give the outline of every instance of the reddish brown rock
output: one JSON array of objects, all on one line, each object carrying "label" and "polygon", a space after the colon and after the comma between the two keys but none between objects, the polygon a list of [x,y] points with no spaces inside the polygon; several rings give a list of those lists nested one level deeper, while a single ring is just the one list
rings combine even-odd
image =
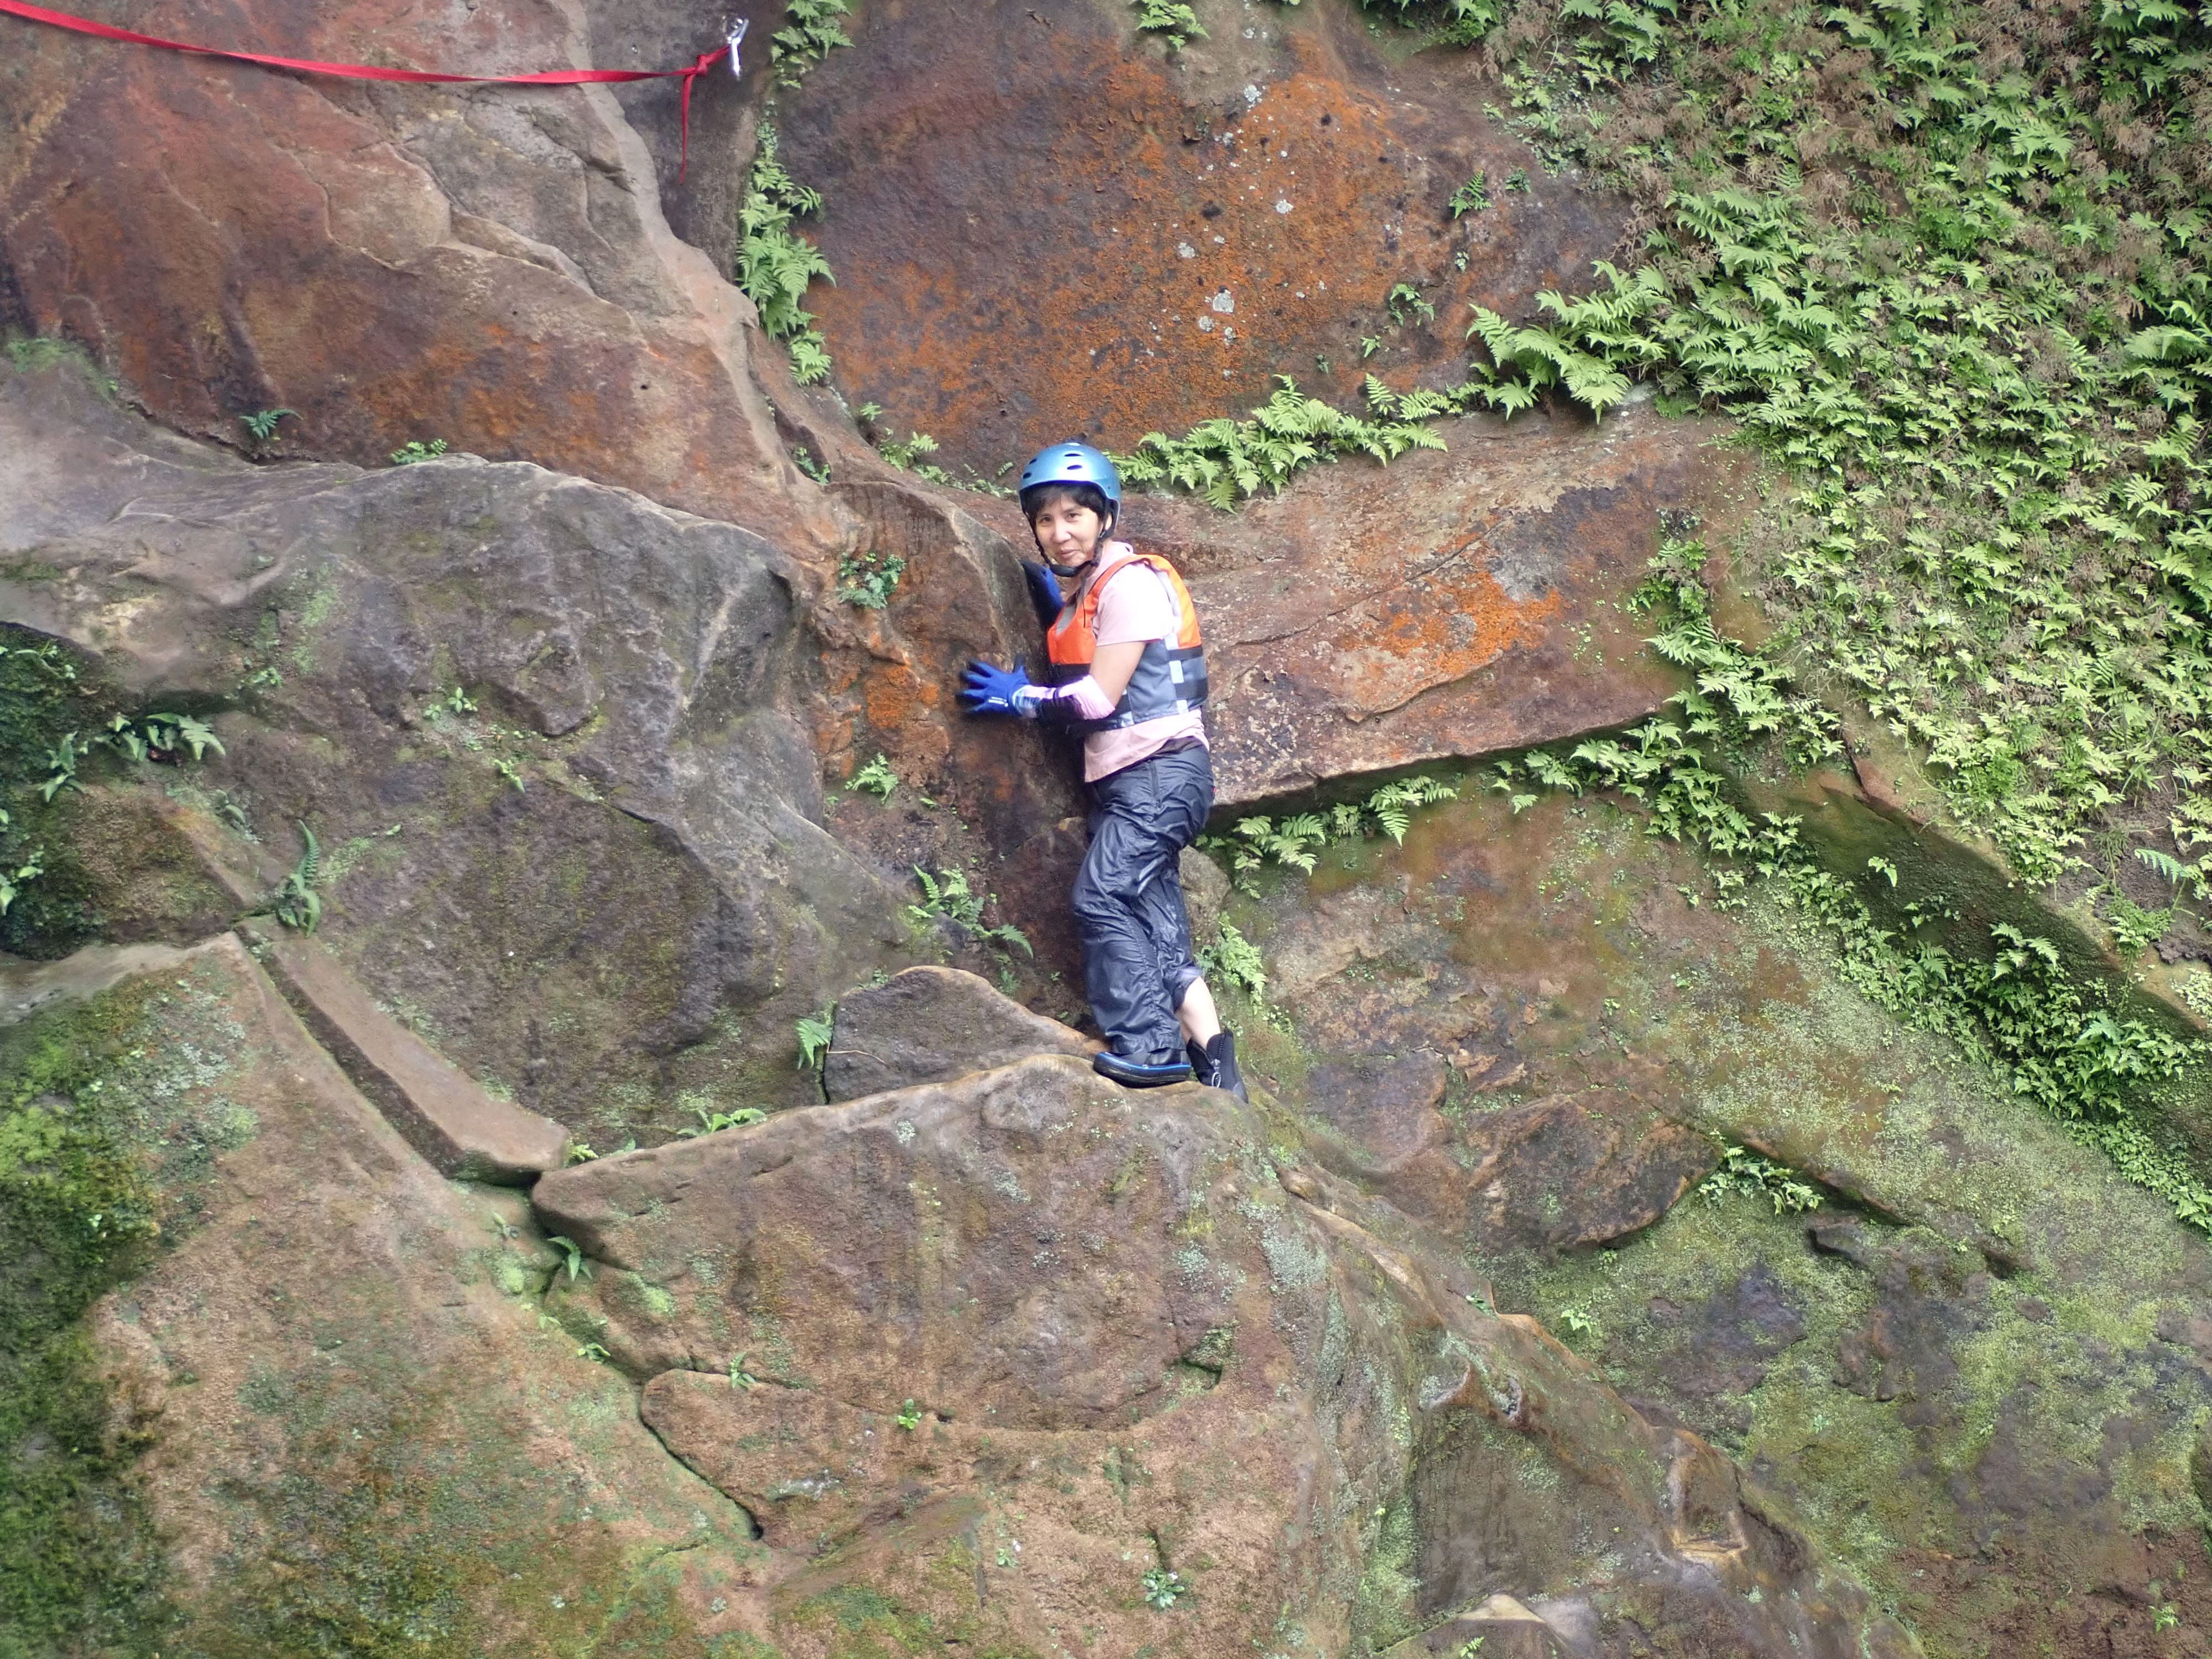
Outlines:
[{"label": "reddish brown rock", "polygon": [[[933,434],[945,459],[989,475],[1053,438],[1078,432],[1118,448],[1263,400],[1284,372],[1310,390],[1348,400],[1370,368],[1397,382],[1462,380],[1468,301],[1517,312],[1540,288],[1581,284],[1622,233],[1623,209],[1571,179],[1557,179],[1481,112],[1501,92],[1462,51],[1389,58],[1351,8],[1200,8],[1212,34],[1174,56],[1134,33],[1130,9],[1112,0],[1038,10],[1015,1],[901,0],[869,9],[851,50],[833,54],[781,113],[786,161],[830,204],[814,233],[839,276],[836,287],[811,295],[849,397],[883,404],[887,424]],[[1481,170],[1493,204],[1455,220],[1453,194]],[[1395,326],[1384,301],[1400,283],[1419,287],[1433,323],[1402,303]]]},{"label": "reddish brown rock", "polygon": [[[236,445],[243,414],[280,406],[298,411],[278,428],[288,450],[378,464],[404,441],[435,438],[490,458],[530,459],[763,528],[834,540],[820,498],[782,457],[768,404],[750,380],[752,309],[699,251],[676,240],[661,214],[651,157],[607,88],[368,87],[100,41],[9,19],[0,70],[0,299],[17,325],[83,343],[165,422]],[[167,35],[295,57],[496,75],[583,66],[575,12],[550,1],[425,11],[382,0],[317,7],[276,0],[217,8],[189,3],[117,8],[110,21]],[[700,88],[702,109],[735,99],[726,76]]]},{"label": "reddish brown rock", "polygon": [[[967,1647],[1042,1648],[1054,1628],[1087,1627],[1101,1651],[1208,1656],[1249,1650],[1289,1617],[1322,1653],[1378,1650],[1502,1592],[1590,1641],[1667,1623],[1696,1629],[1707,1653],[1905,1656],[1910,1642],[1743,1489],[1734,1465],[1695,1436],[1646,1421],[1529,1318],[1491,1316],[1370,1229],[1399,1221],[1334,1180],[1294,1169],[1279,1180],[1261,1120],[1224,1094],[1188,1086],[1134,1093],[1104,1082],[1073,1056],[1040,1056],[1000,1070],[822,1108],[548,1175],[532,1194],[546,1227],[577,1242],[599,1265],[561,1295],[562,1318],[645,1381],[642,1414],[674,1453],[758,1517],[775,1562],[764,1578],[767,1616],[781,1651],[830,1654],[827,1610],[886,1607]],[[1146,1572],[1178,1574],[1172,1607],[1146,1606]],[[1597,1560],[1572,1540],[1609,1540]]]}]

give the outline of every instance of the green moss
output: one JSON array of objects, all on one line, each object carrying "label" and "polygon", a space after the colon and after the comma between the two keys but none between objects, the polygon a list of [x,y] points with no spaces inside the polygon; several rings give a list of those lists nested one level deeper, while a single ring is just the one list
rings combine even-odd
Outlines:
[{"label": "green moss", "polygon": [[80,374],[105,399],[113,403],[119,395],[119,382],[100,369],[86,349],[72,341],[47,337],[11,337],[0,345],[0,353],[13,371],[32,374],[63,368]]},{"label": "green moss", "polygon": [[82,1321],[91,1304],[191,1224],[210,1147],[246,1130],[234,1107],[209,1109],[179,1085],[209,1081],[224,1068],[209,1055],[235,1042],[187,981],[176,981],[174,995],[141,981],[0,1033],[0,1656],[11,1659],[76,1649],[91,1653],[150,1651],[149,1633],[162,1620],[158,1549],[127,1480],[143,1442],[111,1408]]},{"label": "green moss", "polygon": [[1369,1650],[1379,1651],[1421,1628],[1419,1601],[1420,1582],[1415,1568],[1419,1557],[1419,1540],[1413,1505],[1402,1501],[1391,1506],[1382,1516],[1366,1556],[1366,1566],[1354,1598],[1354,1621]]}]

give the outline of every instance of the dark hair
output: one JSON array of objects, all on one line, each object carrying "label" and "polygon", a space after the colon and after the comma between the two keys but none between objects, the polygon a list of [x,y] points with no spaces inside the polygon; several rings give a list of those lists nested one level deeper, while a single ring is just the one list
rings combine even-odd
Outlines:
[{"label": "dark hair", "polygon": [[1021,494],[1020,505],[1033,531],[1037,519],[1046,507],[1066,498],[1077,506],[1092,510],[1103,522],[1116,517],[1103,491],[1097,484],[1087,482],[1049,483],[1034,485]]}]

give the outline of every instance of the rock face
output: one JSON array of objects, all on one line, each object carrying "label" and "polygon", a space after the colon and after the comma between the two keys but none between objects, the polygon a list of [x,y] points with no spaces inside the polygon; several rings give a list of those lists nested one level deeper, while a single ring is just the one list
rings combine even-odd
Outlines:
[{"label": "rock face", "polygon": [[[1235,517],[1156,496],[1130,502],[1128,531],[1186,570],[1207,627],[1224,816],[1420,767],[1458,776],[1462,799],[1249,894],[1190,854],[1202,904],[1265,952],[1269,1001],[1235,1004],[1258,1109],[1195,1087],[1129,1094],[1088,1070],[1066,903],[1085,807],[1063,744],[952,712],[961,662],[1035,651],[1011,504],[893,471],[830,391],[793,387],[724,271],[767,75],[706,81],[680,190],[673,90],[362,89],[107,46],[1,19],[0,325],[45,335],[0,355],[0,846],[46,863],[0,926],[58,962],[0,964],[0,1023],[44,1034],[36,1082],[0,1074],[0,1180],[44,1183],[34,1132],[122,1097],[113,1152],[158,1194],[162,1240],[68,1341],[104,1370],[106,1417],[0,1418],[0,1499],[59,1448],[107,1447],[114,1512],[167,1567],[170,1606],[134,1655],[407,1651],[852,1659],[891,1650],[1366,1659],[1382,1654],[1880,1659],[1928,1652],[2158,1653],[2167,1613],[2210,1625],[2199,1431],[2212,1407],[2212,1263],[2140,1190],[1825,969],[1792,914],[1750,908],[1602,803],[1501,800],[1455,762],[1633,720],[1675,690],[1626,607],[1666,509],[1725,532],[1739,477],[1652,409],[1448,422],[1449,453],[1320,468]],[[1050,9],[884,0],[778,112],[841,284],[813,292],[845,391],[982,473],[1071,428],[1120,442],[1249,406],[1279,372],[1348,400],[1367,368],[1398,387],[1455,378],[1467,302],[1511,311],[1611,248],[1618,209],[1479,122],[1470,72],[1385,53],[1350,6],[1199,4],[1209,35],[1171,56],[1109,0]],[[156,32],[314,56],[496,70],[689,61],[698,16],[565,0],[442,9],[249,3],[102,13]],[[162,711],[204,718],[222,743],[198,760],[56,747]],[[315,942],[276,933],[264,967],[228,930],[289,880],[325,900]],[[0,1250],[0,1307],[21,1307],[58,1256]],[[969,878],[977,915],[925,902],[915,870]],[[1807,830],[1846,872],[1887,843]],[[828,1066],[807,1069],[795,1027],[829,1016]],[[362,469],[432,436],[466,454]],[[66,1234],[104,1246],[112,1212],[88,1205]],[[274,441],[247,444],[240,416],[284,409]],[[881,610],[839,591],[898,569]],[[1477,169],[1492,206],[1452,216]]]},{"label": "rock face", "polygon": [[[1231,919],[1265,951],[1283,1026],[1249,1022],[1241,1042],[1247,1076],[1297,1121],[1333,1182],[1384,1195],[1407,1220],[1390,1242],[1424,1255],[1449,1237],[1490,1279],[1498,1306],[1540,1316],[1651,1421],[1684,1425],[1734,1455],[1908,1620],[1931,1656],[2026,1649],[2058,1630],[2066,1652],[2157,1653],[2156,1607],[2201,1628],[2197,1413],[2212,1409],[2212,1261],[2166,1209],[1942,1040],[1879,1011],[1842,979],[1790,910],[1717,911],[1708,872],[1601,802],[1544,801],[1518,814],[1496,793],[1475,790],[1422,815],[1400,850],[1384,840],[1332,849],[1315,873],[1232,903]],[[1793,1171],[1795,1194],[1756,1182],[1689,1192],[1730,1144]],[[1899,856],[1859,823],[1856,856]],[[1864,805],[1833,800],[1829,813],[1873,820]]]},{"label": "rock face", "polygon": [[[805,575],[760,538],[533,467],[454,460],[371,474],[337,465],[264,470],[135,441],[141,429],[58,370],[0,387],[0,420],[17,503],[5,536],[38,561],[0,586],[9,619],[83,644],[127,687],[204,703],[255,691],[213,774],[270,840],[306,819],[345,868],[334,943],[369,988],[424,1022],[472,1072],[500,1079],[544,1113],[587,1130],[586,1099],[634,1077],[640,1057],[684,1055],[694,1088],[790,1086],[785,1023],[765,1055],[706,1042],[725,1006],[813,1008],[904,945],[896,896],[822,828],[819,776],[800,706]],[[76,429],[56,458],[33,385],[75,408]],[[548,1028],[565,1025],[590,1040],[549,1043]],[[514,996],[527,978],[530,1016],[513,1018]]]},{"label": "rock face", "polygon": [[714,1638],[743,1627],[727,1609],[763,1559],[744,1513],[670,1459],[636,1419],[624,1382],[538,1322],[535,1293],[556,1264],[516,1194],[446,1182],[384,1121],[313,1041],[237,940],[228,937],[146,963],[87,1006],[52,1005],[40,1017],[64,1039],[79,1017],[131,1036],[99,1084],[133,1103],[167,1177],[168,1248],[95,1310],[93,1326],[115,1401],[107,1432],[150,1448],[134,1469],[134,1494],[167,1540],[168,1617],[143,1650],[213,1654],[361,1650],[395,1641],[469,1653],[535,1653],[612,1639],[703,1659]]},{"label": "rock face", "polygon": [[[0,173],[0,299],[15,326],[78,339],[117,370],[161,417],[185,430],[238,444],[240,416],[270,408],[299,411],[281,430],[295,450],[371,463],[407,441],[438,438],[491,458],[532,460],[769,531],[830,536],[817,496],[781,454],[769,407],[746,372],[752,309],[663,218],[652,159],[607,88],[367,88],[103,42],[12,21],[0,77],[0,129],[12,135]],[[331,7],[264,0],[242,9],[125,8],[112,21],[295,58],[498,75],[582,66],[591,48],[628,67],[633,46],[659,41],[610,17],[586,47],[578,9],[542,0],[502,8],[496,21],[462,8],[429,16],[380,3]],[[701,88],[702,114],[738,103],[726,76]],[[713,137],[701,132],[697,171],[714,173]],[[671,64],[712,46],[707,28]]]},{"label": "rock face", "polygon": [[1692,428],[1657,420],[1646,407],[1626,411],[1595,430],[1577,419],[1452,422],[1443,429],[1453,453],[1410,455],[1386,470],[1340,465],[1305,489],[1249,507],[1233,521],[1141,503],[1130,520],[1184,569],[1205,623],[1215,704],[1209,714],[1223,799],[1241,803],[1307,790],[1325,780],[1522,747],[1535,732],[1577,733],[1630,723],[1656,709],[1675,689],[1663,665],[1643,647],[1644,629],[1613,601],[1636,582],[1656,547],[1660,512],[1699,502],[1711,514],[1729,473]]},{"label": "rock face", "polygon": [[[832,204],[814,229],[839,282],[808,302],[821,316],[849,396],[883,404],[888,426],[934,434],[945,459],[988,476],[1055,437],[1081,434],[1118,449],[1263,401],[1285,371],[1309,390],[1349,402],[1370,369],[1397,384],[1462,380],[1467,303],[1516,311],[1540,288],[1581,285],[1623,233],[1621,208],[1543,166],[1480,114],[1495,94],[1465,53],[1386,58],[1357,12],[1333,8],[1212,14],[1212,33],[1173,54],[1135,34],[1127,6],[1092,0],[1034,17],[1017,1],[904,0],[872,11],[854,42],[815,70],[780,116],[785,163]],[[1487,178],[1488,206],[1455,217],[1452,196],[1479,173]]]},{"label": "rock face", "polygon": [[822,1070],[824,1094],[833,1103],[917,1084],[935,1082],[1007,1065],[1033,1054],[1066,1054],[1085,1060],[1098,1045],[1055,1021],[1042,1018],[1000,994],[978,976],[954,969],[925,967],[908,969],[879,987],[863,989],[841,999],[836,1012],[835,1033]]},{"label": "rock face", "polygon": [[[1377,1648],[1500,1591],[1538,1607],[1571,1644],[1612,1643],[1662,1622],[1689,1634],[1686,1652],[1905,1655],[1911,1644],[1745,1496],[1729,1462],[1692,1435],[1649,1425],[1528,1320],[1490,1316],[1345,1213],[1306,1175],[1279,1181],[1258,1120],[1224,1095],[1189,1086],[1139,1095],[1104,1083],[1072,1056],[1042,1055],[990,1073],[870,1097],[547,1176],[532,1194],[540,1218],[602,1264],[564,1297],[563,1318],[645,1382],[642,1414],[672,1450],[754,1514],[779,1565],[767,1598],[778,1644],[812,1655],[839,1604],[951,1640],[1042,1650],[1055,1621],[1080,1615],[1105,1651],[1208,1654],[1243,1650],[1290,1620],[1319,1653]],[[1167,1608],[1146,1605],[1147,1573],[1179,1576]],[[1575,1539],[1610,1539],[1601,1567]]]},{"label": "rock face", "polygon": [[494,1097],[375,1005],[331,957],[311,941],[286,938],[257,927],[248,935],[264,964],[319,1042],[415,1148],[444,1175],[523,1186],[564,1162],[569,1137],[563,1125]]}]

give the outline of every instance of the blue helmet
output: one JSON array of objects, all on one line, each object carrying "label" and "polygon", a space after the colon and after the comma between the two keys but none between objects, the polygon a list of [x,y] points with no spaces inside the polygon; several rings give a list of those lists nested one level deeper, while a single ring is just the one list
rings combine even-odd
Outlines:
[{"label": "blue helmet", "polygon": [[1095,447],[1078,442],[1056,443],[1039,452],[1026,465],[1020,477],[1018,494],[1025,500],[1031,489],[1051,484],[1091,484],[1102,490],[1113,513],[1118,516],[1122,486],[1120,474],[1109,456]]}]

